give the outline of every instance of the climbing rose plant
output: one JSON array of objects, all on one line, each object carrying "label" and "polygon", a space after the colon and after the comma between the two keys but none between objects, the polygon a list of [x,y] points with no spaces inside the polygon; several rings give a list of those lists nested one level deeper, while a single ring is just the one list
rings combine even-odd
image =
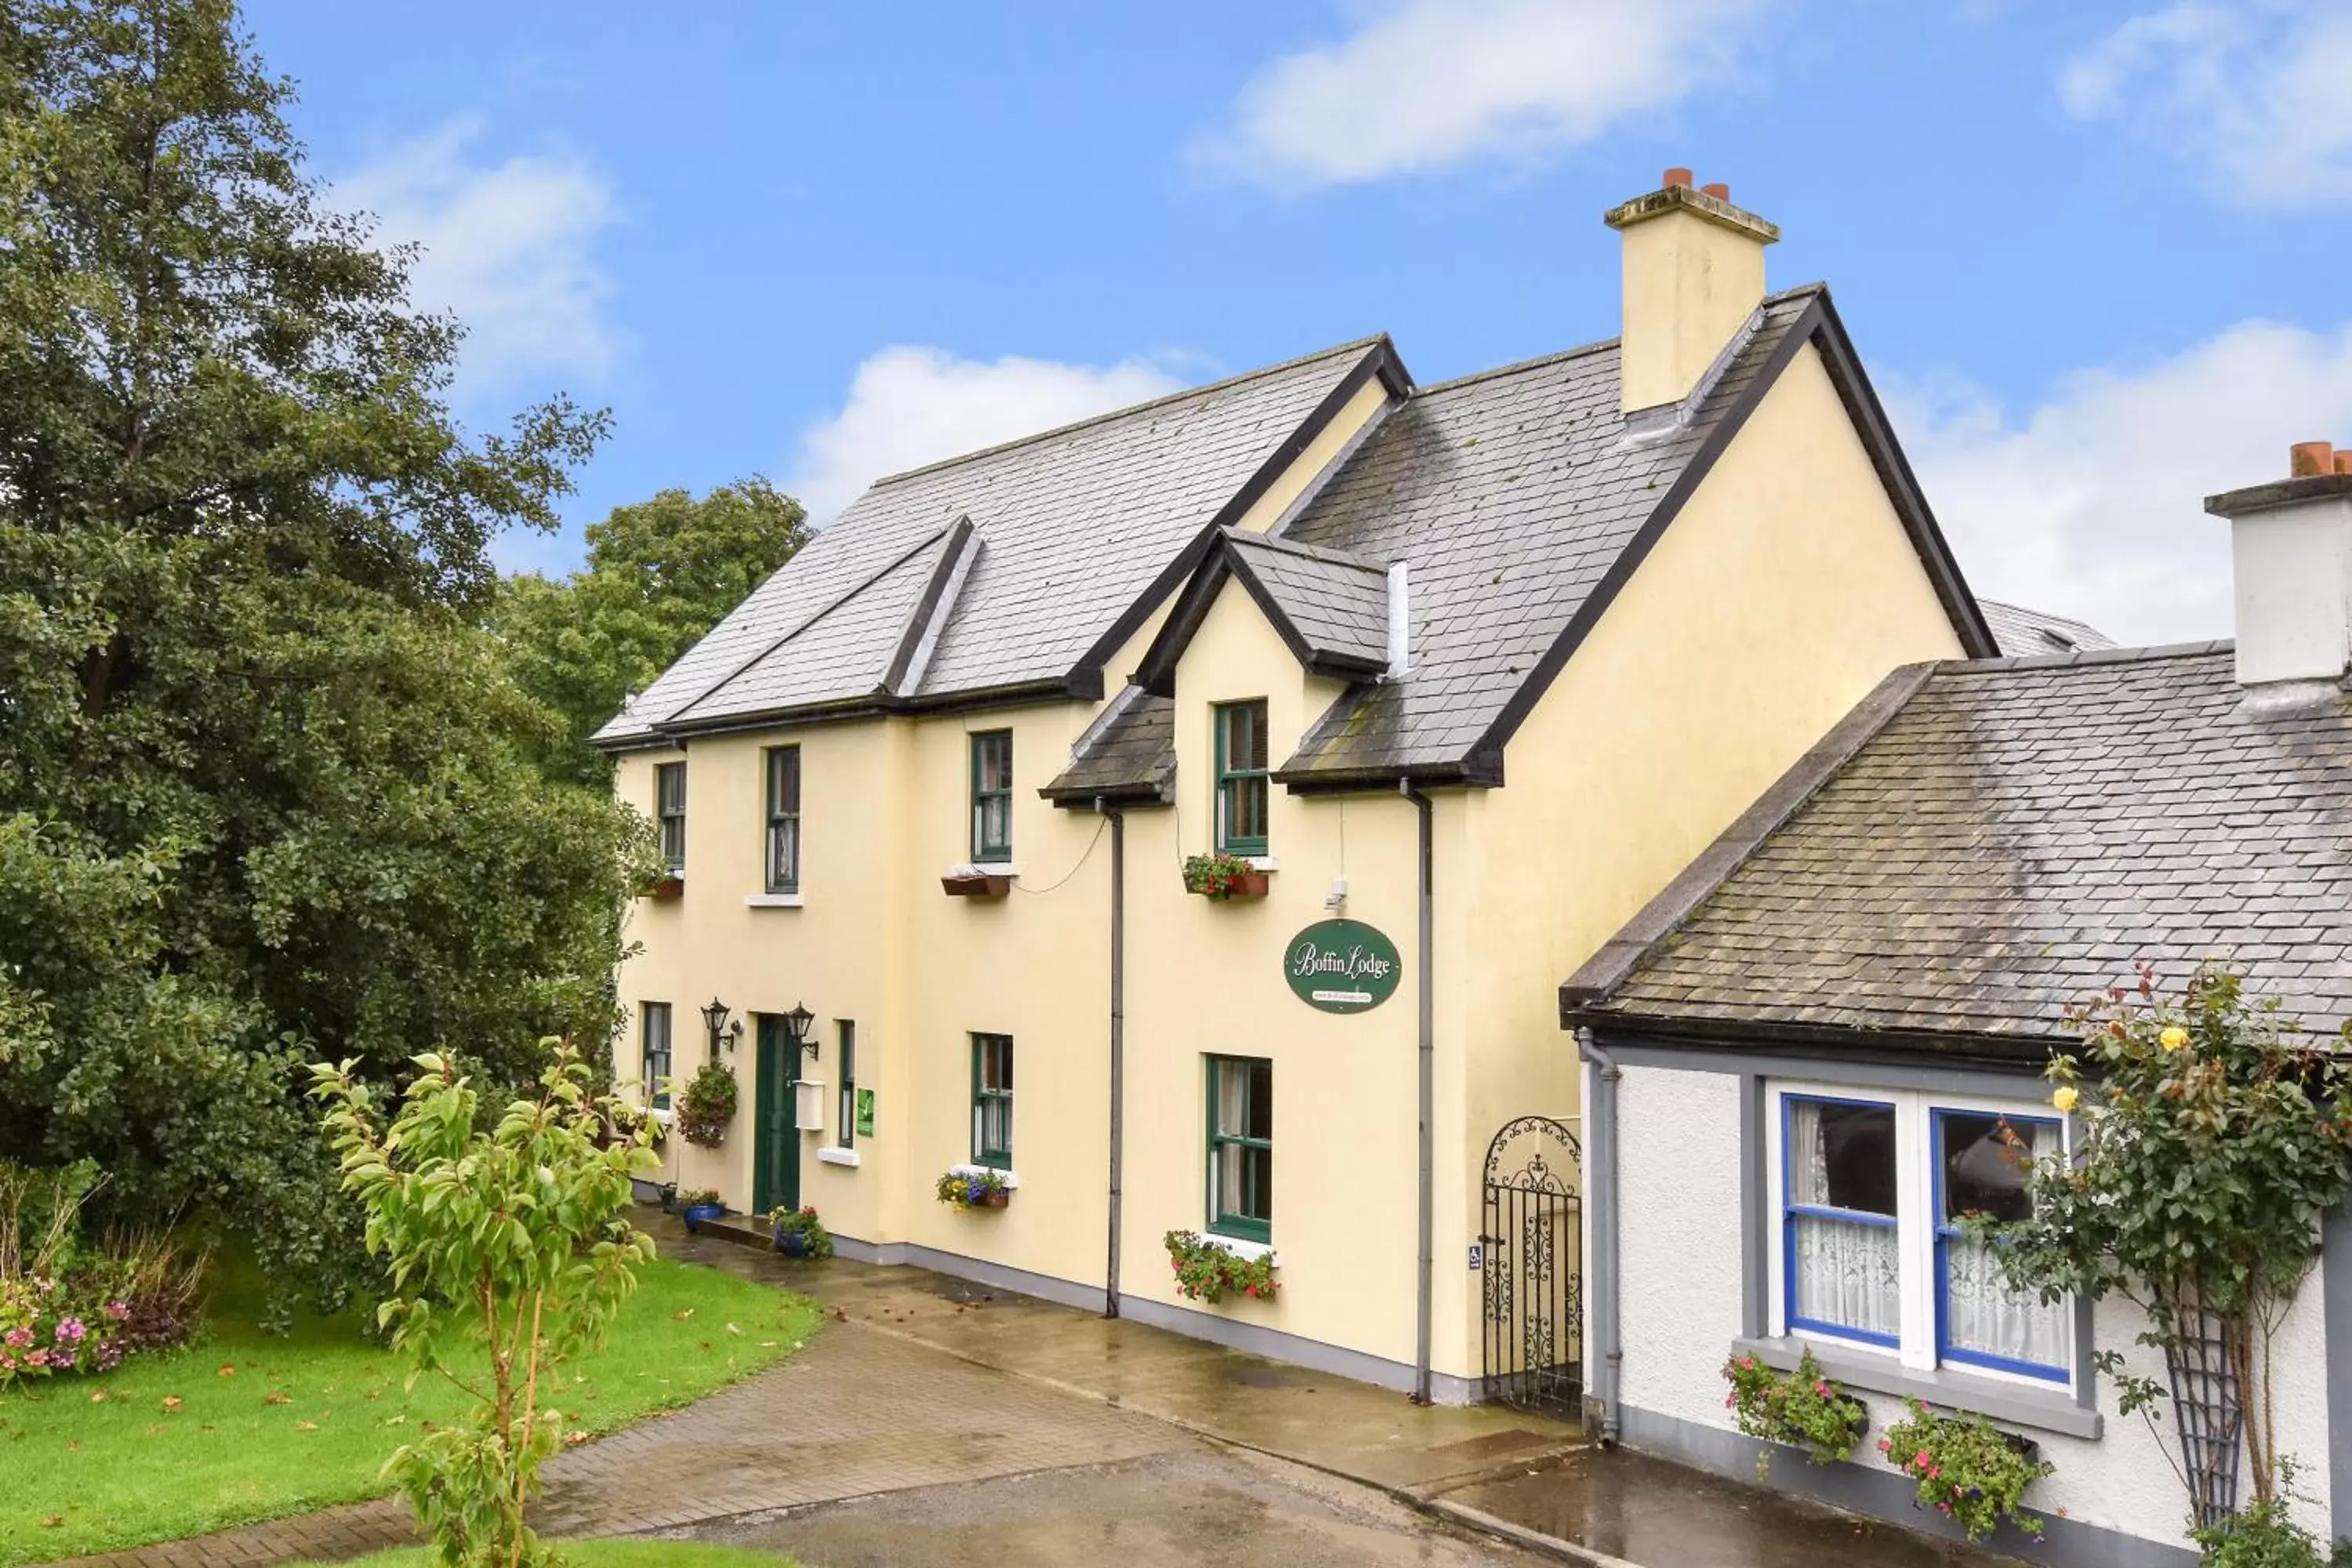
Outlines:
[{"label": "climbing rose plant", "polygon": [[[2110,990],[2068,1016],[2084,1043],[2048,1067],[2061,1111],[2084,1110],[2073,1158],[2049,1155],[2029,1166],[2030,1220],[1971,1226],[2000,1243],[1998,1253],[2010,1281],[2043,1298],[2121,1296],[2141,1307],[2152,1325],[2138,1340],[2175,1361],[2190,1352],[2200,1325],[2220,1325],[2243,1412],[2243,1439],[2256,1505],[2273,1502],[2279,1487],[2271,1360],[2274,1334],[2320,1252],[2322,1217],[2352,1194],[2352,1058],[2337,1053],[2338,1041],[2306,1033],[2271,999],[2248,999],[2238,975],[2206,965],[2175,995],[2160,993],[2145,963],[2134,986]],[[2215,1522],[2233,1479],[2196,1465],[2188,1444],[2176,1472],[2189,1491],[2200,1523]],[[2121,1411],[2155,1421],[2163,1389],[2155,1379],[2129,1374],[2116,1350],[2095,1358],[2118,1386]]]},{"label": "climbing rose plant", "polygon": [[485,1127],[475,1088],[446,1056],[425,1054],[400,1105],[389,1117],[352,1061],[310,1069],[343,1179],[366,1213],[365,1245],[385,1262],[390,1289],[377,1316],[393,1346],[411,1359],[410,1385],[427,1373],[446,1379],[475,1400],[466,1418],[400,1448],[386,1464],[430,1534],[436,1561],[447,1568],[547,1568],[558,1560],[523,1522],[541,1463],[559,1446],[560,1412],[541,1405],[542,1381],[552,1366],[599,1346],[655,1246],[628,1222],[632,1176],[659,1168],[643,1132],[614,1138],[615,1100],[591,1095],[592,1069],[570,1041],[542,1041],[551,1056],[537,1095],[516,1099]]}]

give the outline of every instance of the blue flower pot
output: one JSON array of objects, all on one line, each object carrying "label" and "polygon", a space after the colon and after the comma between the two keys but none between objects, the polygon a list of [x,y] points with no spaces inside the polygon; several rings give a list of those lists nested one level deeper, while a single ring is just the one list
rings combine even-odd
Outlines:
[{"label": "blue flower pot", "polygon": [[787,1257],[804,1258],[808,1255],[808,1240],[805,1233],[779,1226],[773,1233],[773,1243],[775,1250]]},{"label": "blue flower pot", "polygon": [[701,1224],[724,1217],[730,1212],[724,1204],[703,1204],[687,1206],[683,1217],[689,1233],[698,1233]]}]

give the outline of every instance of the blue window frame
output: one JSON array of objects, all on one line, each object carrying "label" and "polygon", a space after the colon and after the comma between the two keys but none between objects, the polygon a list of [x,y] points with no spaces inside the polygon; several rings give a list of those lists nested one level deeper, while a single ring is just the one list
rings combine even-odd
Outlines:
[{"label": "blue window frame", "polygon": [[[2044,1303],[2013,1290],[1997,1275],[1989,1249],[1970,1241],[1960,1221],[1969,1214],[1986,1214],[2001,1220],[2022,1220],[2032,1214],[2023,1188],[2025,1163],[2062,1147],[2063,1123],[2056,1120],[1936,1107],[1929,1111],[1934,1183],[1936,1343],[1938,1362],[1978,1366],[2063,1384],[2072,1379],[2071,1303]],[[2004,1353],[1968,1341],[1996,1338],[2022,1348],[2022,1354]],[[2047,1362],[2032,1358],[2037,1343],[2053,1357]]]},{"label": "blue window frame", "polygon": [[1898,1350],[1901,1344],[1900,1232],[1897,1206],[1897,1109],[1893,1102],[1790,1094],[1782,1097],[1782,1274],[1785,1316],[1790,1328]]}]

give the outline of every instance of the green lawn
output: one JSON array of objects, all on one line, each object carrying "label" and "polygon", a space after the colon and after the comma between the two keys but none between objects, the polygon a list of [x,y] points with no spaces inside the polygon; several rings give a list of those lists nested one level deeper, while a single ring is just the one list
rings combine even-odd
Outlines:
[{"label": "green lawn", "polygon": [[[584,1568],[793,1568],[793,1560],[751,1550],[656,1540],[625,1539],[592,1539],[559,1542],[557,1549],[566,1561]],[[431,1553],[424,1547],[413,1547],[376,1553],[346,1564],[342,1568],[431,1568]]]},{"label": "green lawn", "polygon": [[[255,1327],[258,1281],[232,1269],[215,1290],[207,1331],[194,1344],[171,1355],[131,1359],[106,1377],[58,1379],[0,1396],[0,1564],[33,1562],[165,1540],[380,1494],[383,1461],[425,1421],[453,1421],[469,1399],[437,1377],[404,1391],[404,1363],[359,1336],[357,1317],[301,1321],[289,1337],[270,1337]],[[702,1268],[663,1260],[647,1266],[604,1351],[563,1370],[554,1397],[568,1429],[608,1432],[653,1412],[683,1405],[789,1354],[816,1328],[818,1310],[804,1299]]]}]

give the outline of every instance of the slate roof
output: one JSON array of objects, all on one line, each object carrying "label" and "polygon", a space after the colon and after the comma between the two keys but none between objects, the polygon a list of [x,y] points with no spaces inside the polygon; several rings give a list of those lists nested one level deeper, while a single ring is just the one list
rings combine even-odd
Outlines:
[{"label": "slate roof", "polygon": [[2095,991],[2127,981],[2142,958],[2176,982],[2209,957],[2233,967],[2309,1024],[2332,1031],[2352,1016],[2352,696],[2299,713],[2264,716],[2245,708],[2227,643],[1914,667],[1899,671],[1696,865],[1562,988],[1565,1018],[1735,1039],[1783,1028],[2004,1037],[2019,1045],[2063,1035],[2063,1012]]},{"label": "slate roof", "polygon": [[1977,602],[2003,657],[2029,658],[2075,651],[2094,651],[2116,647],[2116,641],[2086,623],[1980,597]]},{"label": "slate roof", "polygon": [[[1805,340],[1843,345],[1824,290],[1811,286],[1767,300],[1749,334],[1693,399],[1686,422],[1636,434],[1619,407],[1619,353],[1614,341],[1419,390],[1392,413],[1282,532],[1286,540],[1410,565],[1410,670],[1405,679],[1359,685],[1314,724],[1276,776],[1306,788],[1403,771],[1438,775],[1454,767],[1469,782],[1498,782],[1501,748],[1517,723],[1675,509],[1748,405]],[[1950,602],[1967,644],[1992,652],[1954,574]],[[1938,539],[1921,549],[1949,567]],[[1853,395],[1876,411],[1864,386]]]},{"label": "slate roof", "polygon": [[1232,561],[1298,643],[1311,668],[1352,667],[1370,673],[1385,669],[1388,660],[1389,578],[1385,564],[1339,551],[1318,548],[1294,540],[1234,531],[1225,536]]},{"label": "slate roof", "polygon": [[1131,803],[1169,799],[1176,767],[1173,735],[1173,702],[1131,685],[1124,689],[1075,748],[1071,764],[1039,792],[1058,804],[1086,806],[1099,799]]},{"label": "slate roof", "polygon": [[[910,705],[1057,681],[1084,689],[1089,656],[1192,543],[1305,443],[1315,419],[1375,361],[1405,384],[1384,338],[1355,342],[1208,386],[877,481],[599,732],[599,743],[622,746],[656,741],[661,734],[887,698]],[[894,660],[929,636],[929,655],[912,689],[887,690]],[[945,558],[950,531],[963,519],[972,525],[972,553],[958,581]]]}]

